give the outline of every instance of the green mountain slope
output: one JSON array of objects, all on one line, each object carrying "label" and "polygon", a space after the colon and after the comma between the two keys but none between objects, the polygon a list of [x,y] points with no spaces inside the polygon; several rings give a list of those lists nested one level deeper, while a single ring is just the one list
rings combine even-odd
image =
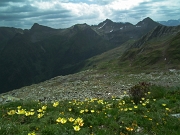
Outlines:
[{"label": "green mountain slope", "polygon": [[91,58],[87,60],[84,64],[84,69],[96,68],[97,69],[101,71],[111,71],[132,72],[140,72],[145,71],[150,72],[148,71],[175,69],[180,69],[180,31],[180,27],[178,26],[176,27],[158,26],[150,32],[143,36],[138,40],[137,41],[131,40],[130,40],[119,47],[115,48],[100,55]]},{"label": "green mountain slope", "polygon": [[172,68],[179,69],[180,67],[179,54],[180,45],[179,34],[180,27],[174,27],[158,26],[153,30],[133,44],[132,45],[122,56],[119,60],[119,64],[125,66],[127,70],[131,69],[140,70],[152,70],[150,69],[157,70],[166,70]]}]

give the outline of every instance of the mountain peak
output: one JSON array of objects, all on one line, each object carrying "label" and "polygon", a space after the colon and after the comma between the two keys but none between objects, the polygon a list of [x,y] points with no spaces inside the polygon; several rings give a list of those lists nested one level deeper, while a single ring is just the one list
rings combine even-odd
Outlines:
[{"label": "mountain peak", "polygon": [[150,26],[160,25],[160,24],[156,22],[149,17],[146,18],[136,24],[137,25],[141,26],[144,25],[152,25]]},{"label": "mountain peak", "polygon": [[104,21],[102,22],[110,25],[114,24],[114,22],[112,20],[108,19],[107,19]]},{"label": "mountain peak", "polygon": [[34,23],[32,27],[30,28],[32,29],[36,29],[41,26],[37,23]]},{"label": "mountain peak", "polygon": [[144,17],[143,21],[154,21],[149,17],[145,18]]},{"label": "mountain peak", "polygon": [[109,19],[107,19],[103,22],[114,22]]},{"label": "mountain peak", "polygon": [[53,28],[46,26],[41,25],[37,23],[34,23],[30,30],[33,31],[48,31],[55,30]]}]

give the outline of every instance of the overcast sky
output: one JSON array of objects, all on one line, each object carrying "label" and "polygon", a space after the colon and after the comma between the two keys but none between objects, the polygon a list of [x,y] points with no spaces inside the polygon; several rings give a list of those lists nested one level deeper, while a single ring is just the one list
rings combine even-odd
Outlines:
[{"label": "overcast sky", "polygon": [[36,23],[54,28],[66,28],[78,23],[80,24],[85,23],[90,24],[88,25],[98,24],[108,18],[115,22],[130,22],[134,24],[147,17],[151,18],[155,21],[161,21],[173,19],[180,19],[180,0],[0,0],[0,27],[3,26],[13,27],[26,29],[30,29],[33,24]]}]

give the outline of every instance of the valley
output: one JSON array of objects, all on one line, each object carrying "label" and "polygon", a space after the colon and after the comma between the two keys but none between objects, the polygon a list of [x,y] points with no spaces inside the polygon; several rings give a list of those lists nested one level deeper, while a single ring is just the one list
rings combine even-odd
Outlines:
[{"label": "valley", "polygon": [[0,47],[0,110],[1,117],[0,120],[0,134],[5,135],[19,134],[30,135],[41,135],[78,134],[82,135],[87,134],[113,134],[128,135],[133,134],[137,135],[166,134],[179,134],[180,99],[180,82],[180,26],[172,26],[174,27],[160,25],[149,18],[147,18],[134,25],[127,23],[115,23],[108,19],[98,25],[92,26],[85,24],[77,24],[67,29],[53,29],[49,27],[40,25],[35,23],[30,30],[23,30],[12,28],[0,28],[0,35],[7,35],[1,36]]}]

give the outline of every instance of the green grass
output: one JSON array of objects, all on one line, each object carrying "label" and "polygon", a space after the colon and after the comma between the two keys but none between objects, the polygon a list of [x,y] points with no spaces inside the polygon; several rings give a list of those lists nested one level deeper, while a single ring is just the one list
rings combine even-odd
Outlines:
[{"label": "green grass", "polygon": [[[156,86],[150,86],[149,90],[141,100],[136,104],[133,102],[132,98],[127,96],[122,99],[120,99],[113,97],[107,100],[99,99],[87,99],[83,101],[74,100],[68,101],[63,101],[48,103],[43,103],[35,101],[20,101],[7,103],[0,106],[0,134],[3,135],[47,135],[72,135],[76,134],[81,135],[112,135],[116,134],[125,135],[143,135],[145,134],[150,135],[154,134],[163,135],[180,135],[180,129],[179,127],[180,123],[180,118],[175,117],[170,115],[180,113],[180,88],[176,88]],[[38,114],[43,114],[42,117],[38,118]],[[75,131],[75,126],[81,130]],[[17,114],[18,110],[23,114]],[[28,112],[33,114],[28,116]],[[9,115],[11,111],[12,115]]]}]

